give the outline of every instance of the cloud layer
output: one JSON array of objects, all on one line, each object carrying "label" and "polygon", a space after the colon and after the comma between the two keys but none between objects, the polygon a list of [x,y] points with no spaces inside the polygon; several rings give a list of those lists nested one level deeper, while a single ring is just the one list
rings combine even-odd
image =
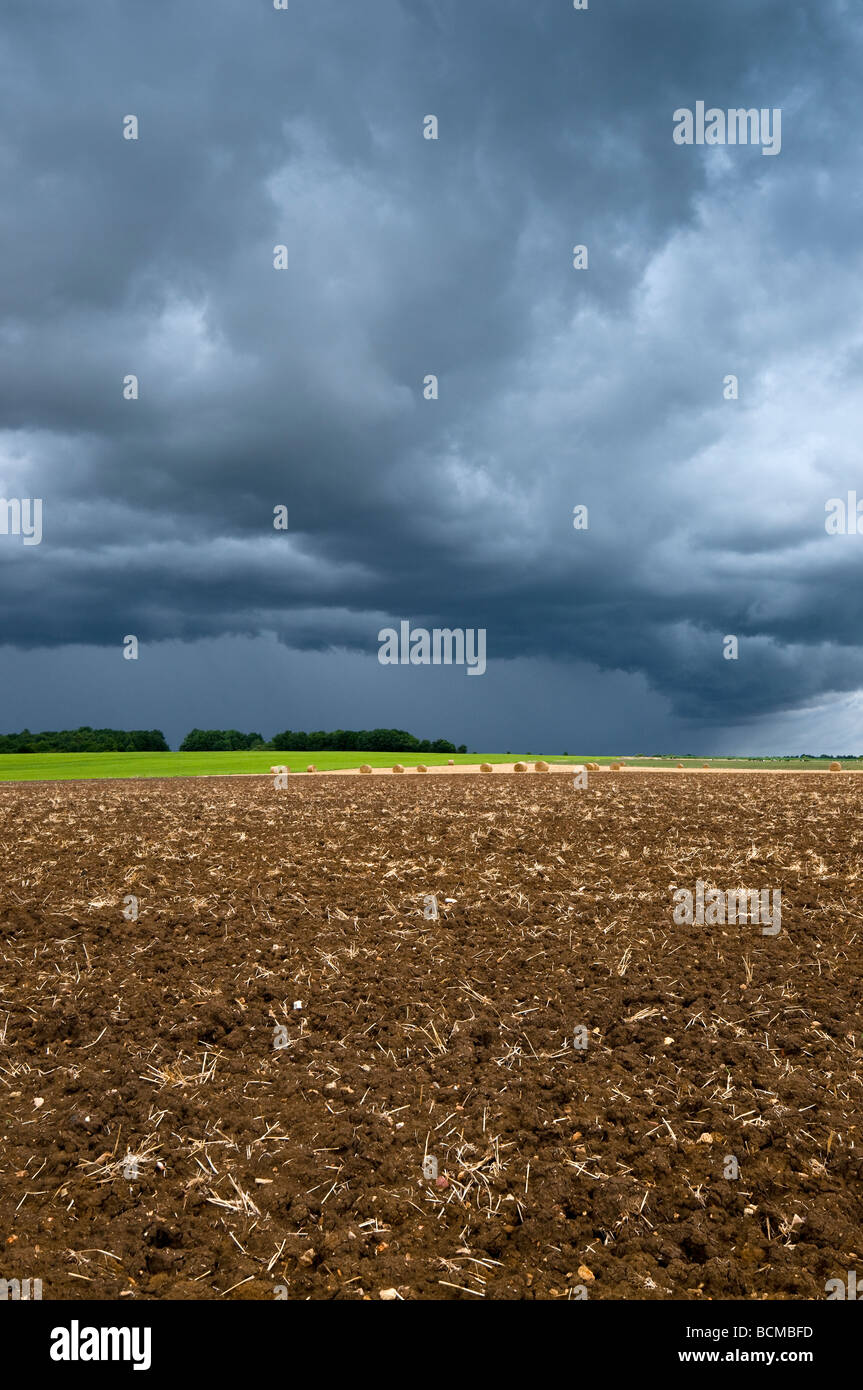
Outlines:
[{"label": "cloud layer", "polygon": [[[231,0],[39,6],[8,2],[0,90],[0,164],[7,193],[0,218],[5,313],[0,330],[0,489],[5,497],[44,498],[44,542],[37,548],[0,535],[6,659],[18,709],[37,672],[26,652],[49,647],[85,664],[132,632],[147,644],[206,643],[277,635],[303,671],[303,652],[328,653],[333,680],[377,652],[377,629],[393,621],[486,628],[490,663],[525,663],[560,703],[536,721],[498,686],[506,726],[533,742],[563,723],[568,678],[629,683],[631,700],[653,691],[668,739],[690,726],[720,738],[753,727],[775,741],[788,718],[863,687],[859,537],[826,535],[824,502],[860,485],[863,288],[860,245],[858,100],[863,18],[846,0],[727,0],[720,6],[623,0],[576,13],[559,0],[377,0],[371,5],[294,0],[287,12]],[[782,154],[766,160],[757,147],[679,147],[672,141],[673,111],[696,104],[783,109]],[[444,724],[464,714],[464,679],[440,688]],[[411,728],[418,695],[404,687],[401,723]],[[723,635],[739,636],[740,660],[722,660]],[[238,672],[232,706],[240,720],[248,685]],[[588,245],[589,270],[572,269],[573,245]],[[273,531],[275,505],[289,507],[290,531]],[[589,506],[589,530],[572,529],[574,505]],[[273,246],[289,247],[289,270],[273,270]],[[139,140],[121,138],[126,114],[139,117]],[[126,374],[139,377],[140,399],[122,399]],[[624,699],[614,704],[622,744],[629,728]],[[426,115],[438,117],[439,139],[422,139]],[[423,380],[438,375],[439,400],[424,399]],[[739,378],[739,400],[723,399],[727,375]]]}]

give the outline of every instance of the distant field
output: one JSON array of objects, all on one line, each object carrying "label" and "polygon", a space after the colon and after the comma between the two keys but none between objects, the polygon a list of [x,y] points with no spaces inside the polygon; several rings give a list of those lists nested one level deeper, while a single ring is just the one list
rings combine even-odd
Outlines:
[{"label": "distant field", "polygon": [[[451,759],[457,764],[504,763],[543,756],[550,763],[614,762],[616,757],[585,754],[568,756],[516,753],[503,754],[471,753],[462,755],[316,751],[280,753],[267,752],[0,754],[0,781],[45,781],[79,779],[173,777],[259,773],[266,774],[272,765],[285,765],[293,772],[302,772],[311,763],[321,771],[356,768],[364,762],[374,767],[388,767],[400,762],[404,767],[444,765]],[[715,768],[794,769],[826,770],[830,759],[768,758],[725,758],[703,756],[658,758],[623,757],[627,765],[650,767],[699,767],[706,763]],[[863,765],[852,760],[846,764],[851,769]]]},{"label": "distant field", "polygon": [[366,763],[374,767],[389,767],[398,762],[409,768],[423,762],[427,766],[447,764],[451,757],[455,763],[476,763],[480,757],[490,762],[511,762],[524,755],[466,755],[312,751],[283,753],[266,752],[198,752],[8,754],[0,755],[0,781],[53,780],[143,777],[181,777],[254,773],[266,774],[272,766],[286,766],[293,772],[304,771],[310,763],[322,771],[354,768]]}]

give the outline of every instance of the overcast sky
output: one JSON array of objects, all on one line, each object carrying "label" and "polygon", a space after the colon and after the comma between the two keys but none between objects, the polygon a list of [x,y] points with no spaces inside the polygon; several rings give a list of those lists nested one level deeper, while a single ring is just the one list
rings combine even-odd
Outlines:
[{"label": "overcast sky", "polygon": [[[174,746],[192,725],[258,729],[397,726],[485,751],[656,752],[863,751],[863,535],[827,535],[824,504],[863,486],[863,181],[860,106],[863,12],[857,0],[593,0],[580,12],[566,0],[297,0],[281,12],[269,0],[3,1],[0,50],[0,496],[43,499],[42,543],[0,534],[2,601],[0,731],[95,725],[161,727]],[[415,626],[486,629],[488,669],[380,666],[378,631],[407,618]],[[781,152],[766,158],[759,145],[676,145],[673,112],[697,105],[782,110]],[[273,507],[288,507],[289,531],[273,530]],[[123,659],[125,635],[139,637],[139,660]],[[589,507],[589,529],[573,529],[573,507]],[[139,400],[123,399],[126,375],[139,377]],[[573,269],[574,245],[588,246],[588,269]],[[439,400],[423,398],[426,375],[439,377]],[[724,636],[738,637],[738,660],[723,658]],[[138,117],[138,140],[123,139],[125,116]],[[289,247],[288,270],[273,268],[278,244]],[[423,138],[426,116],[438,117],[438,140]],[[727,376],[739,378],[739,399],[725,399]]]}]

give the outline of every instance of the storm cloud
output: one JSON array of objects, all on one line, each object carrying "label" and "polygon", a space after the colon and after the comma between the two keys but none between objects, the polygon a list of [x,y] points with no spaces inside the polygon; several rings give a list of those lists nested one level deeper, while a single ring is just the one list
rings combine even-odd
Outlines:
[{"label": "storm cloud", "polygon": [[[826,534],[825,503],[863,485],[859,91],[863,14],[846,0],[592,1],[586,12],[558,0],[294,0],[281,12],[267,0],[105,0],[98,6],[6,2],[0,46],[3,319],[0,325],[0,494],[44,500],[42,544],[0,535],[5,725],[60,726],[89,719],[108,687],[114,722],[170,725],[175,738],[214,707],[207,662],[220,664],[220,723],[307,727],[326,689],[334,724],[395,723],[425,735],[552,749],[578,708],[580,726],[630,752],[634,729],[667,745],[808,742],[832,706],[843,747],[859,746],[856,692],[863,687],[860,536]],[[481,682],[454,671],[395,673],[377,666],[377,631],[407,618],[420,625],[486,629],[489,669]],[[673,138],[675,110],[706,106],[782,110],[782,152],[766,160],[757,146],[678,146]],[[120,642],[132,632],[161,680],[132,694]],[[738,636],[739,660],[722,658],[726,634]],[[589,529],[573,529],[573,507],[588,507]],[[276,506],[289,508],[289,530],[273,530]],[[280,673],[266,705],[250,695]],[[275,246],[288,246],[288,270],[274,270]],[[588,247],[588,269],[573,268],[574,246]],[[122,138],[128,114],[138,117],[138,140]],[[139,399],[123,399],[128,375],[138,377]],[[437,117],[438,139],[423,138],[426,116]]]}]

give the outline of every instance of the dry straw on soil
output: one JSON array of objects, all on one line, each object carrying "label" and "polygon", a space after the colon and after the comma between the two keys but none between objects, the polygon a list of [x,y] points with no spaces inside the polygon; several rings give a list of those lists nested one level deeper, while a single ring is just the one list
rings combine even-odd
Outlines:
[{"label": "dry straw on soil", "polygon": [[[575,797],[565,775],[519,792],[503,765],[493,793],[470,776],[430,778],[424,794],[326,776],[313,788],[298,775],[280,798],[263,777],[141,780],[0,786],[0,842],[16,844],[0,878],[0,1168],[0,1232],[16,1273],[46,1275],[54,1299],[270,1300],[277,1282],[296,1300],[372,1300],[393,1287],[404,1300],[571,1300],[579,1281],[609,1300],[688,1299],[703,1281],[702,1300],[823,1300],[825,1279],[863,1251],[859,1189],[863,1095],[859,1000],[863,939],[849,887],[863,880],[855,778],[826,787],[819,776],[728,773],[717,779],[705,814],[705,784],[656,772]],[[782,931],[770,938],[750,924],[685,931],[672,923],[672,883],[690,887],[699,875],[729,887],[782,886]],[[596,1024],[587,1054],[572,1048],[573,979],[585,984],[578,1015]],[[723,1156],[740,1155],[745,1196],[726,1198]],[[441,1183],[420,1186],[424,1154],[438,1158]],[[143,892],[141,920],[122,915],[123,894]],[[441,895],[438,928],[423,916],[426,889]],[[274,1025],[285,1024],[288,1047],[274,1047]],[[130,1157],[140,1163],[140,1182],[123,1176]]]}]

